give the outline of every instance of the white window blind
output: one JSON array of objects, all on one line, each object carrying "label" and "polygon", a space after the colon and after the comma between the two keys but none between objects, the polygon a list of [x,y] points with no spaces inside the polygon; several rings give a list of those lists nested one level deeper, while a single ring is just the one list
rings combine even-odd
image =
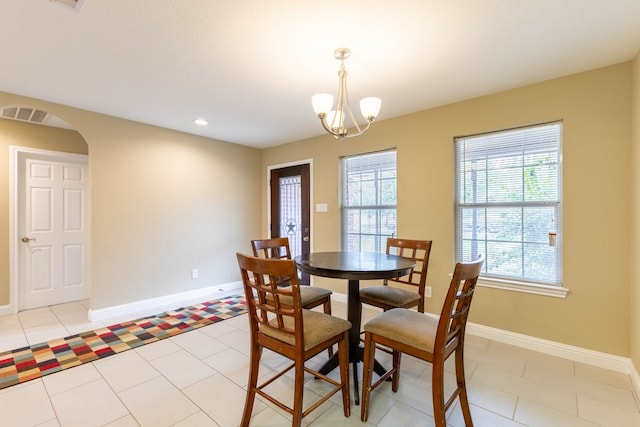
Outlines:
[{"label": "white window blind", "polygon": [[455,139],[456,161],[456,261],[475,259],[481,252],[486,258],[482,276],[492,278],[562,285],[561,242],[561,143],[562,123],[548,124]]},{"label": "white window blind", "polygon": [[351,251],[386,252],[386,239],[396,234],[397,223],[396,214],[396,150],[387,151],[347,157],[342,159],[343,173],[343,250]]}]

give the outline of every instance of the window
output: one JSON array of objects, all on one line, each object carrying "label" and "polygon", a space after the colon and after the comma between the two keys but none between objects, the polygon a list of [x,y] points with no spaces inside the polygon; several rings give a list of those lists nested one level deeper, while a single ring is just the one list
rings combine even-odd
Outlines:
[{"label": "window", "polygon": [[386,239],[396,234],[397,221],[396,216],[396,150],[386,151],[342,158],[343,175],[343,249],[349,251],[386,252]]},{"label": "window", "polygon": [[561,143],[562,123],[548,124],[455,139],[456,161],[456,260],[472,260],[482,253],[486,256],[482,276],[488,280],[526,282],[523,284],[562,285],[561,240]]}]

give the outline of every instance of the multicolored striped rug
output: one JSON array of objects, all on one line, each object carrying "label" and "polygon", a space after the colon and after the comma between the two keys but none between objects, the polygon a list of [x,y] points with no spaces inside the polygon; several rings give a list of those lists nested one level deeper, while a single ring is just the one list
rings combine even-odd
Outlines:
[{"label": "multicolored striped rug", "polygon": [[185,332],[199,328],[246,312],[245,297],[240,295],[212,301],[170,311],[160,314],[118,324],[6,352],[0,353],[0,389],[21,383],[69,368],[93,361]]}]

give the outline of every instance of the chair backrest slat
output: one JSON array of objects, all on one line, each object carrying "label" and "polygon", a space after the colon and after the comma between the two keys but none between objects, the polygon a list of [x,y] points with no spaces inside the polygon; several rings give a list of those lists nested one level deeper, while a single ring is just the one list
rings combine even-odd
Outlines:
[{"label": "chair backrest slat", "polygon": [[251,240],[251,244],[254,257],[258,257],[274,259],[291,259],[291,255],[288,237],[276,237],[277,238]]},{"label": "chair backrest slat", "polygon": [[[274,328],[280,333],[295,337],[296,343],[302,342],[302,309],[300,299],[300,290],[295,261],[291,260],[253,257],[237,253],[237,257],[240,268],[250,319],[250,326],[252,334],[257,334],[260,328]],[[284,282],[291,286],[285,287],[279,286]]]},{"label": "chair backrest slat", "polygon": [[[288,237],[275,237],[277,238],[261,239],[250,240],[254,258],[255,257],[270,259],[280,259],[287,260],[291,259],[291,255]],[[290,284],[286,278],[278,278],[278,286],[287,286]]]},{"label": "chair backrest slat", "polygon": [[451,341],[458,339],[461,346],[463,340],[470,307],[479,275],[485,258],[481,256],[475,261],[467,262],[463,262],[456,264],[447,294],[442,309],[436,333],[434,348],[446,348]]},{"label": "chair backrest slat", "polygon": [[403,257],[413,260],[416,264],[409,274],[398,278],[387,279],[387,282],[395,282],[418,287],[421,295],[423,294],[427,276],[429,259],[432,243],[432,241],[417,240],[393,238],[387,238],[386,253]]}]

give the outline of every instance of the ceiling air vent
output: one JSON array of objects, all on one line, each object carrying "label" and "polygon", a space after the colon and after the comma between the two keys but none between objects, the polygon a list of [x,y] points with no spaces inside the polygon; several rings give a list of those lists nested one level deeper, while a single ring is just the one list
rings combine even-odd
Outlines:
[{"label": "ceiling air vent", "polygon": [[72,8],[78,11],[79,11],[83,4],[85,0],[52,0],[50,1],[62,4],[63,4]]},{"label": "ceiling air vent", "polygon": [[60,118],[48,112],[29,107],[11,106],[0,107],[0,119],[5,119],[16,120],[53,127],[74,130],[74,129],[71,125]]},{"label": "ceiling air vent", "polygon": [[17,107],[10,107],[2,109],[1,115],[4,118],[19,120],[34,123],[42,124],[47,117],[48,113],[43,111],[31,108]]}]

